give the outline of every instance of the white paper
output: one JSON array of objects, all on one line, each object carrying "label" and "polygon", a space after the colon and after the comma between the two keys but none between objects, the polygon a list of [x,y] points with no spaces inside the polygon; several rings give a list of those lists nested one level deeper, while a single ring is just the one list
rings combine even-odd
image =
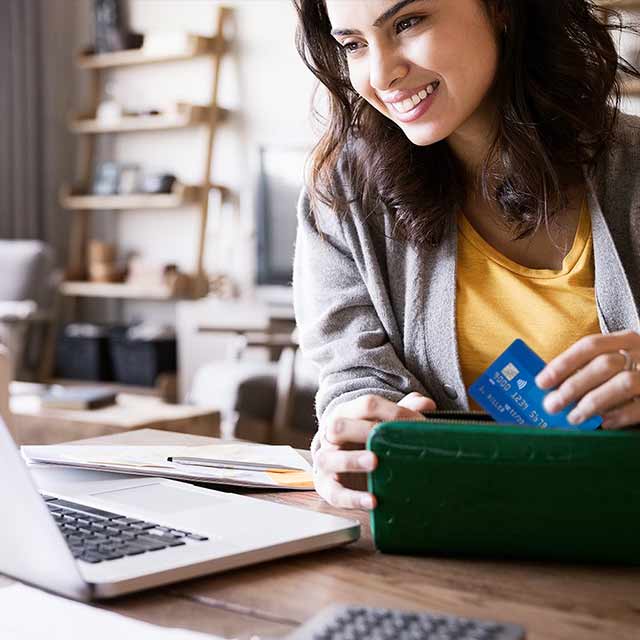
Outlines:
[{"label": "white paper", "polygon": [[[256,462],[293,467],[309,473],[312,467],[293,447],[234,443],[202,446],[148,445],[56,445],[22,446],[21,451],[27,463],[50,463],[97,470],[108,470],[128,473],[159,476],[167,478],[217,483],[249,487],[280,488],[296,488],[278,483],[278,474],[271,474],[261,471],[238,470],[173,463],[166,460],[170,456],[180,457],[185,456]],[[310,485],[299,488],[311,489]]]},{"label": "white paper", "polygon": [[150,466],[162,468],[176,468],[173,464],[167,461],[167,457],[191,457],[221,460],[232,462],[249,462],[267,465],[277,465],[286,466],[305,471],[311,471],[309,463],[294,449],[288,445],[278,446],[233,443],[201,446],[149,445],[58,445],[28,446],[22,448],[28,458],[35,460],[48,460],[96,463],[113,465],[118,464],[129,466]]},{"label": "white paper", "polygon": [[21,584],[15,584],[0,589],[0,638],[9,640],[107,640],[136,638],[134,640],[223,640],[218,636],[211,636],[182,629],[161,627],[142,622],[92,606],[61,598]]}]

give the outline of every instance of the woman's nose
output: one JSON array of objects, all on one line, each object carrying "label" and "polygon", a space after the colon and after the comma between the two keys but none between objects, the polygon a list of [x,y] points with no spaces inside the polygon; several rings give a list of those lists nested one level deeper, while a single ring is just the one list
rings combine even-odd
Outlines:
[{"label": "woman's nose", "polygon": [[396,52],[390,49],[377,47],[371,50],[369,58],[370,62],[370,83],[373,88],[380,91],[385,91],[389,89],[396,80],[404,78],[408,72],[408,63]]}]

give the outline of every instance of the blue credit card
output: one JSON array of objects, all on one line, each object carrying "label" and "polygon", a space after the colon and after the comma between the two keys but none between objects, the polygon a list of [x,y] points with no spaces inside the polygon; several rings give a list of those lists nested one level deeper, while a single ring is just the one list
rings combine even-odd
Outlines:
[{"label": "blue credit card", "polygon": [[578,425],[571,425],[566,417],[576,405],[572,404],[559,413],[551,414],[543,408],[543,399],[552,390],[542,390],[535,384],[535,377],[546,366],[544,361],[521,340],[517,338],[469,388],[469,395],[499,423],[546,428],[558,428],[588,431],[597,429],[602,423],[601,416],[594,416]]}]

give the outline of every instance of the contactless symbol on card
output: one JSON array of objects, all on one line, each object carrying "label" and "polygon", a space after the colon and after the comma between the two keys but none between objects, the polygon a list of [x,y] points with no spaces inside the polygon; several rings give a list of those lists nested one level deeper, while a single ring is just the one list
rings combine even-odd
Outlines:
[{"label": "contactless symbol on card", "polygon": [[549,414],[543,407],[543,400],[549,391],[538,388],[535,382],[535,377],[545,366],[545,362],[521,340],[515,340],[469,388],[469,395],[492,416],[496,422],[543,428],[559,428],[585,430],[593,430],[598,428],[602,422],[601,416],[595,416],[575,427],[569,423],[567,417],[575,405],[570,405],[558,414]]}]

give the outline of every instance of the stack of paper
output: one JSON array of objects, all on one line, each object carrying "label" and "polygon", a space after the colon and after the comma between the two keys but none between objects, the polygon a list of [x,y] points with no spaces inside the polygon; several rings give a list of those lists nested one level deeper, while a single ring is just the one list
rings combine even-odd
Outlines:
[{"label": "stack of paper", "polygon": [[138,445],[121,446],[107,445],[64,445],[22,446],[22,454],[28,464],[44,464],[167,478],[219,484],[282,489],[306,490],[314,488],[310,464],[293,447],[234,443],[199,446],[182,446],[164,445],[160,446]]},{"label": "stack of paper", "polygon": [[87,605],[57,597],[23,585],[18,584],[0,588],[0,638],[8,640],[109,640],[116,638],[143,640],[221,640],[223,639],[182,629],[160,627],[142,622]]}]

